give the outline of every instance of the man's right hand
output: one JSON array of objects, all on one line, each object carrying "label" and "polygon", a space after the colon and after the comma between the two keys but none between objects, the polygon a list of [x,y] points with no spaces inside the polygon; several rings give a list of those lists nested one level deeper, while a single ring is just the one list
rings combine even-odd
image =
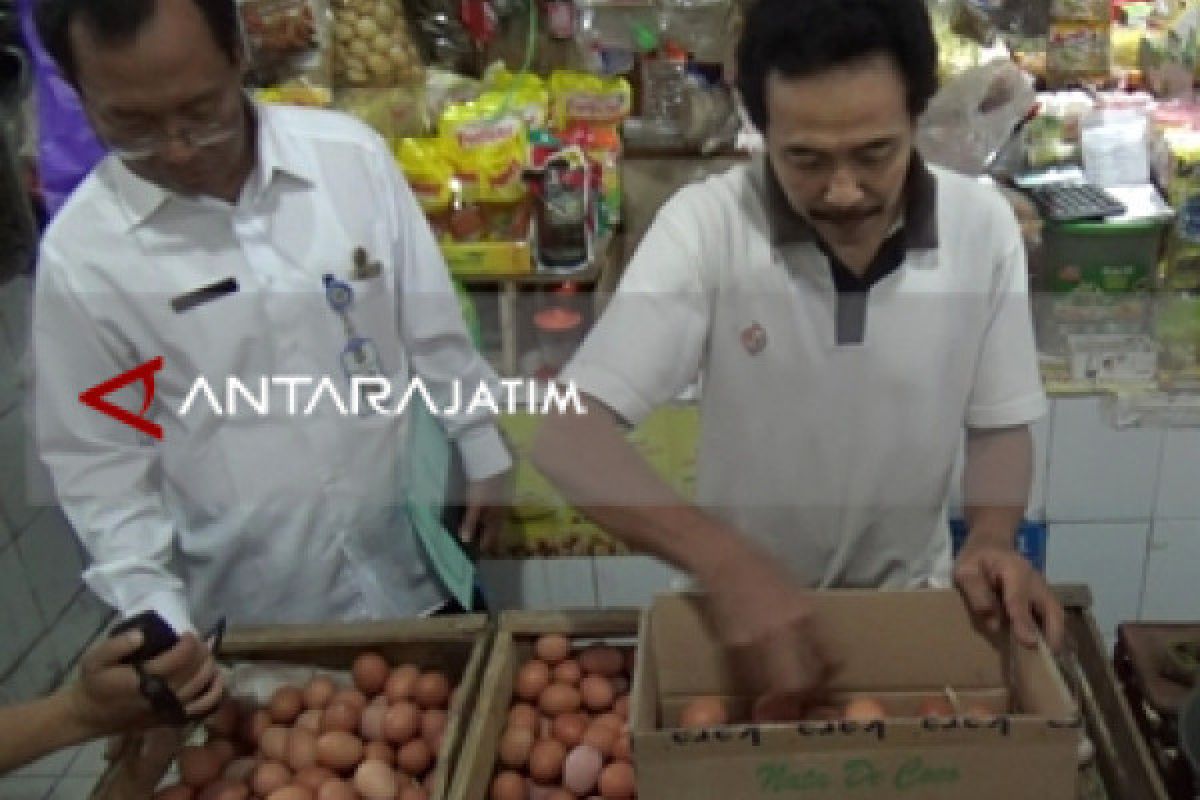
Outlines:
[{"label": "man's right hand", "polygon": [[709,596],[714,623],[719,637],[734,658],[735,667],[744,682],[760,693],[754,708],[754,721],[791,721],[800,719],[819,701],[836,668],[820,641],[808,593],[763,554],[748,547],[739,546],[735,552],[727,554],[712,571],[697,575]]}]

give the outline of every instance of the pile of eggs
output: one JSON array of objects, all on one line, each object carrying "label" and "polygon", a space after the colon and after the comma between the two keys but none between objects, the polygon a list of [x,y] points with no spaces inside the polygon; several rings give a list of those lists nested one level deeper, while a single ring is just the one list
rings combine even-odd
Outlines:
[{"label": "pile of eggs", "polygon": [[543,635],[534,642],[533,657],[520,665],[514,680],[513,697],[505,728],[498,743],[496,771],[490,787],[490,800],[574,800],[581,797],[608,800],[629,800],[636,797],[628,721],[634,650],[596,644],[576,651],[567,636]]},{"label": "pile of eggs", "polygon": [[283,686],[276,690],[265,708],[243,709],[235,700],[226,700],[206,722],[208,738],[205,744],[185,747],[178,757],[179,784],[159,790],[155,800],[429,800],[433,771],[441,746],[454,687],[446,673],[406,664],[393,667],[378,653],[363,653],[352,664],[353,687],[340,687],[330,677],[316,676],[303,687]]},{"label": "pile of eggs", "polygon": [[[894,714],[880,699],[867,695],[861,695],[850,699],[842,705],[821,705],[811,708],[805,716],[810,720],[867,722],[891,717],[914,716],[920,718],[949,718],[960,714],[944,695],[932,695],[922,698],[913,714]],[[705,728],[723,725],[730,722],[730,714],[724,699],[719,696],[695,696],[681,708],[678,725],[683,728]],[[986,719],[994,717],[996,713],[981,703],[976,702],[968,705],[961,715],[977,719]]]}]

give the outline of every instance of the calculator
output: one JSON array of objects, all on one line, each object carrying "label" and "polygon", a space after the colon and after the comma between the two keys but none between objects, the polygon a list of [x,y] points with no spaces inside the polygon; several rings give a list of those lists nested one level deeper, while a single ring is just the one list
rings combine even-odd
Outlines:
[{"label": "calculator", "polygon": [[1084,220],[1095,220],[1124,213],[1126,209],[1124,205],[1110,194],[1098,186],[1082,184],[1051,184],[1030,189],[1031,198],[1045,219],[1055,222],[1068,222]]}]

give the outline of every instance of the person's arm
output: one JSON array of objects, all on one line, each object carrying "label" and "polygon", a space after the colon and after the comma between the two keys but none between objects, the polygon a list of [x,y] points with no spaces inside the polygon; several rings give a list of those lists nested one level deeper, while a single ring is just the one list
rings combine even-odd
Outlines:
[{"label": "person's arm", "polygon": [[1028,503],[1033,477],[1033,442],[1028,423],[1044,414],[1045,400],[1040,380],[1028,294],[1024,249],[1012,215],[1005,209],[998,217],[1007,231],[1008,246],[997,271],[996,285],[992,289],[992,315],[982,348],[967,415],[966,461],[963,481],[964,503],[968,534],[955,565],[955,580],[972,611],[994,630],[1006,616],[1018,640],[1030,647],[1036,643],[1039,623],[1050,646],[1058,648],[1063,638],[1064,614],[1048,585],[1016,549],[1016,535]]},{"label": "person's arm", "polygon": [[[107,735],[139,730],[156,723],[148,703],[139,690],[139,679],[133,668],[120,662],[142,644],[141,632],[131,631],[92,646],[82,658],[79,676],[50,695],[27,703],[0,709],[0,775],[58,750]],[[170,650],[144,664],[145,672],[169,679],[189,715],[200,715],[214,709],[223,692],[223,682],[218,676],[201,674],[186,682],[173,678],[205,647],[191,634]]]},{"label": "person's arm", "polygon": [[824,683],[830,668],[816,643],[808,594],[767,555],[730,526],[679,496],[625,440],[621,424],[638,422],[685,387],[702,366],[711,312],[704,254],[718,251],[704,242],[706,223],[691,216],[692,208],[670,202],[647,233],[608,308],[561,377],[584,394],[584,413],[558,413],[545,417],[533,442],[532,461],[560,490],[567,501],[634,550],[649,553],[693,575],[708,595],[716,630],[751,684],[765,696],[755,712],[761,718],[796,718],[808,692]]}]

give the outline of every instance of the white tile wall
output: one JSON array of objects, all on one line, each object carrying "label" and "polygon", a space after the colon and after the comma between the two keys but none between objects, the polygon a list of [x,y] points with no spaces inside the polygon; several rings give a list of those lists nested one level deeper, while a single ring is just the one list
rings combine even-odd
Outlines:
[{"label": "white tile wall", "polygon": [[597,604],[595,574],[591,558],[556,558],[521,560],[488,560],[480,562],[480,578],[493,610],[579,608],[594,608]]},{"label": "white tile wall", "polygon": [[44,619],[50,622],[56,621],[74,597],[81,585],[82,555],[79,544],[71,527],[60,510],[49,508],[40,511],[26,531],[18,537],[17,545],[27,572],[28,579]]},{"label": "white tile wall", "polygon": [[45,800],[88,800],[97,782],[96,778],[70,775],[60,780]]},{"label": "white tile wall", "polygon": [[685,589],[690,585],[690,579],[686,574],[657,559],[647,556],[596,557],[595,564],[599,602],[600,607],[647,607],[656,594]]},{"label": "white tile wall", "polygon": [[1150,529],[1150,523],[1049,523],[1048,528],[1047,553],[1047,576],[1051,582],[1086,583],[1091,587],[1093,598],[1092,611],[1103,634],[1111,641],[1118,623],[1137,619]]},{"label": "white tile wall", "polygon": [[29,649],[45,629],[45,624],[37,607],[31,590],[25,578],[24,569],[15,546],[10,546],[0,553],[0,644],[0,676],[5,675],[9,670]]},{"label": "white tile wall", "polygon": [[0,778],[0,796],[7,800],[43,800],[58,782],[58,778],[46,777],[19,777],[15,778]]},{"label": "white tile wall", "polygon": [[52,644],[49,636],[43,636],[18,664],[13,675],[18,682],[19,689],[27,694],[21,699],[31,699],[49,692],[57,686],[66,673],[69,665],[60,659]]},{"label": "white tile wall", "polygon": [[29,345],[32,314],[32,279],[27,276],[19,276],[9,281],[0,284],[0,335],[4,335],[14,353],[19,357],[25,354]]},{"label": "white tile wall", "polygon": [[18,406],[22,397],[23,385],[20,373],[20,367],[16,356],[8,342],[8,336],[0,334],[0,413],[4,413]]},{"label": "white tile wall", "polygon": [[1141,609],[1141,618],[1145,620],[1200,620],[1200,519],[1190,520],[1156,520],[1153,529],[1146,573],[1145,591]]},{"label": "white tile wall", "polygon": [[1160,465],[1164,436],[1163,429],[1115,429],[1100,415],[1100,397],[1060,398],[1056,401],[1050,441],[1050,452],[1046,491],[1047,519],[1054,522],[1121,521],[1149,520],[1153,515],[1156,492],[1155,487]]},{"label": "white tile wall", "polygon": [[87,588],[80,588],[65,612],[52,627],[48,634],[53,649],[63,663],[73,664],[82,650],[108,623],[113,615],[112,610],[100,600]]},{"label": "white tile wall", "polygon": [[1200,430],[1188,428],[1174,428],[1166,430],[1162,469],[1159,481],[1155,517],[1168,519],[1200,519]]}]

